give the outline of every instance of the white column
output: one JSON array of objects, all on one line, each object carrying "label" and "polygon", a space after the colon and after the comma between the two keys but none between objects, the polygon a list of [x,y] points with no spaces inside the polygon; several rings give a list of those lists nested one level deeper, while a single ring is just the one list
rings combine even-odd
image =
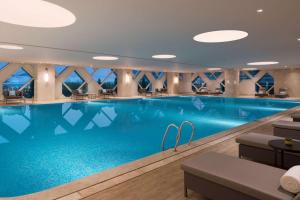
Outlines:
[{"label": "white column", "polygon": [[178,73],[172,72],[167,72],[167,78],[168,94],[171,95],[178,94],[178,92],[179,78]]},{"label": "white column", "polygon": [[136,96],[138,95],[137,84],[135,80],[133,80],[131,72],[131,70],[127,69],[118,69],[117,71],[116,69],[117,75],[117,80],[118,78],[117,85],[117,93],[118,97],[129,97]]},{"label": "white column", "polygon": [[179,81],[179,92],[184,94],[185,93],[190,93],[194,92],[192,90],[192,73],[183,73],[182,80]]},{"label": "white column", "polygon": [[36,65],[35,68],[36,73],[35,86],[35,100],[38,101],[51,101],[55,100],[55,71],[53,66],[44,64],[46,65],[40,64],[42,65]]},{"label": "white column", "polygon": [[239,70],[237,69],[228,69],[224,71],[225,81],[225,91],[224,95],[227,96],[238,96],[239,94]]}]

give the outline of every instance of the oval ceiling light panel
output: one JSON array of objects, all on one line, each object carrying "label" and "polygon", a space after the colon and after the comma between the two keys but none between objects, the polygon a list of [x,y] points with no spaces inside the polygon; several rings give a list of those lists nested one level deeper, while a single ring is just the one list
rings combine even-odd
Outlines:
[{"label": "oval ceiling light panel", "polygon": [[169,59],[176,58],[176,56],[175,55],[167,54],[159,54],[157,55],[153,55],[152,58],[157,59]]},{"label": "oval ceiling light panel", "polygon": [[242,68],[243,71],[248,71],[259,70],[257,68]]},{"label": "oval ceiling light panel", "polygon": [[253,66],[260,65],[272,65],[279,64],[279,62],[275,61],[263,61],[261,62],[255,62],[247,63],[247,65],[255,65]]},{"label": "oval ceiling light panel", "polygon": [[95,60],[110,61],[118,60],[119,58],[118,57],[110,56],[96,56],[92,58]]},{"label": "oval ceiling light panel", "polygon": [[68,26],[72,24],[77,20],[74,14],[68,10],[55,4],[46,1],[40,0],[1,0],[0,3],[1,7],[0,18],[0,22],[3,22],[11,24],[25,26],[29,27],[46,28],[55,28]]},{"label": "oval ceiling light panel", "polygon": [[221,68],[207,68],[207,70],[212,71],[221,71],[223,69]]},{"label": "oval ceiling light panel", "polygon": [[244,31],[236,30],[218,30],[220,31],[215,31],[203,33],[200,34],[195,36],[193,39],[198,42],[209,43],[218,43],[234,41],[242,39],[248,36],[248,33]]},{"label": "oval ceiling light panel", "polygon": [[23,47],[15,45],[4,44],[0,44],[0,48],[2,49],[15,50],[20,50],[25,49]]}]

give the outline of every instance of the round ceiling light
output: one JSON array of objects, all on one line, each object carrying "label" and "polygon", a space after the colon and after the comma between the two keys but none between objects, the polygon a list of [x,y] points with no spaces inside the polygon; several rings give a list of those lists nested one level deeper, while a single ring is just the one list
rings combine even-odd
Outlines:
[{"label": "round ceiling light", "polygon": [[77,20],[73,13],[68,10],[53,3],[41,0],[28,0],[24,1],[16,0],[1,0],[1,4],[0,21],[3,22],[12,24],[17,25],[32,27],[47,28],[52,28],[63,27],[68,26],[72,24]]},{"label": "round ceiling light", "polygon": [[118,60],[119,58],[118,57],[110,56],[94,56],[93,59],[95,60],[110,61]]},{"label": "round ceiling light", "polygon": [[299,41],[300,41],[300,38],[296,39]]},{"label": "round ceiling light", "polygon": [[263,11],[263,9],[257,9],[257,13],[262,13]]},{"label": "round ceiling light", "polygon": [[157,55],[153,55],[152,58],[159,59],[169,59],[176,58],[176,56],[175,55],[167,54],[159,54]]},{"label": "round ceiling light", "polygon": [[280,63],[276,61],[263,61],[261,62],[255,62],[247,63],[247,65],[274,65]]},{"label": "round ceiling light", "polygon": [[218,30],[220,31],[215,31],[203,33],[200,34],[195,36],[193,39],[198,42],[209,43],[218,43],[234,41],[242,39],[248,36],[248,33],[244,31],[236,30]]},{"label": "round ceiling light", "polygon": [[15,50],[20,50],[25,49],[23,47],[15,45],[4,44],[0,44],[0,48],[2,49]]}]

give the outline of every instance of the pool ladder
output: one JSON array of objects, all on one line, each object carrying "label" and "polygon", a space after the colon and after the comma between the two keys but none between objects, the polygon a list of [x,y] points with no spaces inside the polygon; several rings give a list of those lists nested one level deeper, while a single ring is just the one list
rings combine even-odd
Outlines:
[{"label": "pool ladder", "polygon": [[165,141],[169,132],[170,128],[173,127],[176,129],[177,129],[176,142],[174,147],[174,151],[177,151],[177,147],[179,144],[181,137],[182,133],[182,129],[185,124],[187,124],[191,126],[192,128],[192,132],[189,140],[188,145],[190,145],[194,136],[195,132],[195,128],[194,124],[190,121],[186,121],[188,120],[184,121],[178,126],[174,124],[169,124],[167,127],[163,137],[161,147],[163,152],[165,149]]}]

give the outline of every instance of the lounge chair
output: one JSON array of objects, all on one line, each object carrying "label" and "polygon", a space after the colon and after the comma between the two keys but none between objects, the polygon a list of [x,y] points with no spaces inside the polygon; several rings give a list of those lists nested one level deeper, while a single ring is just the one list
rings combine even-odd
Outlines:
[{"label": "lounge chair", "polygon": [[190,189],[201,194],[205,197],[214,200],[222,200],[226,199],[235,200],[299,200],[299,195],[293,194],[284,190],[280,185],[280,178],[285,174],[286,170],[281,169],[270,166],[220,154],[211,152],[205,154],[199,155],[183,162],[181,166],[184,171],[184,193],[187,197],[187,189]]},{"label": "lounge chair", "polygon": [[258,91],[255,95],[255,96],[260,97],[264,97],[268,96],[268,95],[265,88],[261,87],[261,89],[260,87]]},{"label": "lounge chair", "polygon": [[279,94],[276,94],[275,97],[278,98],[285,98],[289,97],[288,92],[286,88],[280,88],[279,90]]},{"label": "lounge chair", "polygon": [[80,90],[73,90],[72,93],[72,98],[76,100],[83,100],[87,98],[88,98],[88,94],[84,93]]},{"label": "lounge chair", "polygon": [[292,114],[291,117],[292,117],[294,122],[300,122],[300,112],[296,112]]},{"label": "lounge chair", "polygon": [[300,122],[297,122],[287,121],[280,120],[272,123],[273,129],[273,134],[276,136],[289,138],[296,139],[300,140]]},{"label": "lounge chair", "polygon": [[23,96],[22,92],[17,90],[18,91],[7,91],[7,90],[3,92],[3,95],[5,104],[12,103],[25,103],[25,98]]},{"label": "lounge chair", "polygon": [[214,92],[210,93],[213,95],[222,95],[223,93],[221,89],[222,88],[216,88]]},{"label": "lounge chair", "polygon": [[144,89],[140,88],[138,90],[139,95],[146,96],[152,96],[156,93],[155,92],[149,91],[148,90],[143,88]]},{"label": "lounge chair", "polygon": [[208,95],[209,93],[208,89],[206,87],[202,87],[202,89],[201,87],[199,91],[196,91],[196,94],[201,95]]},{"label": "lounge chair", "polygon": [[[278,158],[277,163],[275,163],[275,153],[273,148],[268,145],[271,140],[282,139],[282,137],[275,136],[271,135],[267,135],[258,133],[248,133],[242,135],[237,138],[236,137],[236,141],[239,145],[239,157],[248,159],[265,164],[275,166],[279,166],[277,165],[281,163],[281,158],[279,155]],[[296,165],[300,165],[300,154],[285,152],[284,159],[284,168],[287,169],[291,167]]]},{"label": "lounge chair", "polygon": [[103,98],[108,98],[115,95],[115,91],[112,89],[100,89],[99,92],[99,94],[103,96]]}]

